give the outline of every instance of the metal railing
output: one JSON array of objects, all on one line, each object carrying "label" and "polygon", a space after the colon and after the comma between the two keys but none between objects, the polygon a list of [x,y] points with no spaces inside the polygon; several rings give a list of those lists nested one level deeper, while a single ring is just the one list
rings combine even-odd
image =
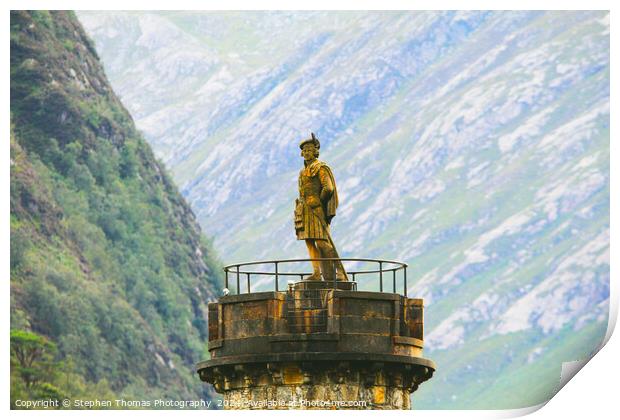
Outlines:
[{"label": "metal railing", "polygon": [[[319,258],[315,259],[289,259],[245,262],[227,265],[223,269],[225,273],[225,287],[229,290],[231,279],[236,285],[236,294],[251,293],[252,287],[252,276],[273,276],[275,292],[280,290],[280,279],[288,277],[298,278],[302,282],[305,276],[312,274],[308,272],[282,271],[283,266],[298,263],[310,263],[314,261],[333,261],[334,265],[349,262],[377,264],[378,269],[360,270],[350,270],[345,268],[346,272],[350,277],[351,282],[356,285],[356,278],[368,275],[378,275],[379,291],[384,292],[384,283],[392,281],[392,293],[397,293],[397,284],[402,283],[403,296],[407,296],[407,264],[397,261],[360,258]],[[336,289],[338,283],[342,283],[334,274],[334,279],[324,279],[326,286]],[[266,266],[273,265],[273,271],[269,270],[252,271],[246,267]],[[246,292],[242,292],[242,283],[245,283]]]},{"label": "metal railing", "polygon": [[304,333],[327,332],[327,320],[328,316],[327,303],[327,289],[316,289],[314,290],[302,290],[295,292],[290,289],[286,296],[286,316],[288,328],[290,333]]}]

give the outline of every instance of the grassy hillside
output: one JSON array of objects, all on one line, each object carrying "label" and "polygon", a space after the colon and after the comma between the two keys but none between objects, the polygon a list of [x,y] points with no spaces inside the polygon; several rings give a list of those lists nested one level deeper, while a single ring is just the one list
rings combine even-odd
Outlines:
[{"label": "grassy hillside", "polygon": [[192,367],[206,352],[202,343],[206,340],[206,303],[212,299],[221,281],[208,241],[201,235],[196,219],[164,168],[136,129],[131,118],[110,87],[92,44],[71,12],[11,12],[11,364],[11,399],[47,396],[78,398],[183,398],[210,397],[212,391],[201,384]]}]

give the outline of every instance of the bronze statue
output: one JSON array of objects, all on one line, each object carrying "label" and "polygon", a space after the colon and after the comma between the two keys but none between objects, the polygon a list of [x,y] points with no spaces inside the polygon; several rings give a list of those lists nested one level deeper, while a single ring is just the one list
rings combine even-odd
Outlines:
[{"label": "bronze statue", "polygon": [[[299,197],[296,201],[295,214],[294,220],[297,239],[305,241],[311,259],[322,258],[339,258],[338,254],[330,234],[330,223],[335,215],[338,204],[338,196],[334,177],[332,171],[326,163],[318,160],[320,143],[313,132],[311,138],[300,141],[301,155],[304,159],[304,168],[300,171],[298,183],[299,189]],[[338,281],[348,281],[343,265],[340,261],[334,263],[330,261],[312,261],[313,273],[304,280],[317,281],[321,280],[321,272],[325,281],[334,280],[334,270]]]}]

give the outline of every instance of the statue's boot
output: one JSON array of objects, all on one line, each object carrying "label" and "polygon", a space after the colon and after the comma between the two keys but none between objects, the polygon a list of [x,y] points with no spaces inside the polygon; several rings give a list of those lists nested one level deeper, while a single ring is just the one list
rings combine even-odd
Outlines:
[{"label": "statue's boot", "polygon": [[313,274],[308,276],[303,279],[305,281],[321,281],[321,273],[319,272],[314,272]]},{"label": "statue's boot", "polygon": [[334,278],[334,271],[333,263],[330,261],[323,261],[325,262],[321,262],[321,269],[324,282],[325,281],[329,282],[333,282]]},{"label": "statue's boot", "polygon": [[[333,282],[336,271],[336,267],[338,266],[338,261],[321,261],[321,269],[324,280]],[[325,258],[338,258],[336,251],[332,249],[326,251],[324,257]]]}]

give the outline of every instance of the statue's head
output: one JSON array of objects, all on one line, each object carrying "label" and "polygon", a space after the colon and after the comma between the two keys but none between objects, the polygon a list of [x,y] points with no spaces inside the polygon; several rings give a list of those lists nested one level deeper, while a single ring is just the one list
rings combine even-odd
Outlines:
[{"label": "statue's head", "polygon": [[320,141],[316,138],[314,133],[311,133],[311,138],[303,140],[300,142],[299,146],[301,150],[301,156],[307,161],[314,159],[319,157]]}]

